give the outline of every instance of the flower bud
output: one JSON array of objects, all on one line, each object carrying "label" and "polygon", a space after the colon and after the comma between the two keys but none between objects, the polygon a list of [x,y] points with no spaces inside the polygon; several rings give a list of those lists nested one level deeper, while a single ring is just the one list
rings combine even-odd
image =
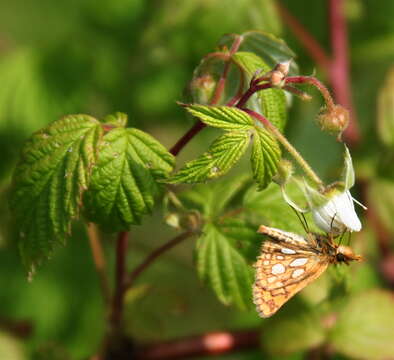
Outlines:
[{"label": "flower bud", "polygon": [[350,115],[347,109],[340,105],[335,105],[330,108],[323,108],[319,115],[317,119],[319,123],[322,130],[334,134],[340,134],[347,128],[349,121]]}]

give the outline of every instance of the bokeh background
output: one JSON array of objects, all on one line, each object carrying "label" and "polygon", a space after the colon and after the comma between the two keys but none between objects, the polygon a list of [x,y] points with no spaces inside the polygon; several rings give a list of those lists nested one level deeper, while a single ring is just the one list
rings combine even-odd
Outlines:
[{"label": "bokeh background", "polygon": [[[129,124],[149,132],[169,148],[194,123],[175,102],[182,99],[185,88],[202,56],[214,49],[217,41],[224,34],[259,29],[282,37],[297,55],[300,73],[307,75],[314,73],[324,81],[328,81],[325,70],[318,67],[278,12],[274,0],[102,0],[37,1],[29,0],[0,1],[0,337],[0,359],[10,360],[39,359],[83,359],[94,353],[102,337],[104,329],[103,305],[84,226],[76,223],[73,238],[44,265],[32,282],[28,282],[19,259],[14,226],[6,203],[12,171],[24,140],[34,131],[66,114],[87,113],[99,118],[118,110],[129,114]],[[394,285],[391,260],[394,204],[393,151],[394,134],[390,133],[390,119],[394,125],[394,2],[390,0],[346,0],[344,10],[349,32],[350,70],[352,95],[362,136],[360,144],[352,151],[359,180],[355,195],[370,207],[370,216],[364,218],[365,230],[355,238],[367,254],[367,264],[356,278],[358,291],[378,288],[387,290]],[[126,309],[127,332],[140,341],[158,341],[216,330],[252,328],[262,323],[254,311],[244,312],[220,304],[211,290],[201,284],[193,266],[193,241],[183,243],[166,254],[140,278],[137,289],[129,294]],[[333,179],[341,166],[342,148],[333,138],[320,132],[314,121],[321,103],[317,95],[311,103],[292,102],[286,132],[290,140],[305,156],[323,178]],[[327,1],[323,0],[280,1],[308,30],[330,54],[330,44]],[[165,225],[158,210],[143,226],[132,230],[128,263],[131,267],[142,259],[144,255],[175,233]],[[198,135],[179,156],[179,164],[204,150],[213,136],[208,130]],[[225,359],[261,359],[260,351],[254,349],[222,357]],[[106,236],[104,242],[109,269],[113,267],[113,238]],[[313,358],[310,351],[296,351],[285,356],[289,359]],[[342,355],[332,355],[333,359],[348,359]],[[286,358],[265,355],[267,359]]]}]

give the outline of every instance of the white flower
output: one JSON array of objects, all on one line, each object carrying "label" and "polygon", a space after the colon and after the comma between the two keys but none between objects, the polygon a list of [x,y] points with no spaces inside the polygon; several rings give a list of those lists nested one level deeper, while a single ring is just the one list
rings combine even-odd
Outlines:
[{"label": "white flower", "polygon": [[340,233],[347,230],[352,231],[360,231],[362,226],[360,221],[355,211],[352,197],[349,190],[345,190],[345,191],[334,195],[326,204],[318,208],[312,209],[312,214],[316,225],[324,231],[328,233]]}]

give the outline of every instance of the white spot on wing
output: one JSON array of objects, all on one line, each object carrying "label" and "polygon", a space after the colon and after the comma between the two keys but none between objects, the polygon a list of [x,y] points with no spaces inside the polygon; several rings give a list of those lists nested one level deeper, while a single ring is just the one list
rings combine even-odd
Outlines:
[{"label": "white spot on wing", "polygon": [[298,258],[294,260],[289,264],[292,267],[302,266],[306,264],[308,260],[307,258]]},{"label": "white spot on wing", "polygon": [[282,260],[285,258],[283,256],[279,255],[277,255],[276,258],[278,260]]},{"label": "white spot on wing", "polygon": [[282,253],[287,254],[294,254],[297,252],[293,250],[288,248],[282,248],[281,251]]},{"label": "white spot on wing", "polygon": [[285,268],[283,264],[274,264],[276,265],[272,266],[271,273],[275,275],[277,274],[281,274],[285,272]]},{"label": "white spot on wing", "polygon": [[264,262],[263,260],[263,265],[269,265],[270,261],[266,260]]},{"label": "white spot on wing", "polygon": [[292,278],[294,278],[298,277],[304,273],[304,269],[296,269],[292,274]]},{"label": "white spot on wing", "polygon": [[273,277],[269,277],[267,280],[268,283],[273,283],[276,279],[278,277],[275,276],[271,276]]}]

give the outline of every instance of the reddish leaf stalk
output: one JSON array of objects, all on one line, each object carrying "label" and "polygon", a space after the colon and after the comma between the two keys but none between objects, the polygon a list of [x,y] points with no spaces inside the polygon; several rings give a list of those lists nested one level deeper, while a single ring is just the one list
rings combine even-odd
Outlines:
[{"label": "reddish leaf stalk", "polygon": [[138,350],[135,357],[138,360],[154,360],[177,359],[183,359],[194,356],[204,356],[222,354],[237,351],[244,349],[253,349],[259,347],[260,330],[242,330],[244,331],[224,332],[215,332],[157,344],[148,345]]},{"label": "reddish leaf stalk", "polygon": [[[210,105],[214,105],[218,103],[221,97],[224,90],[225,84],[231,64],[231,55],[237,52],[240,45],[242,41],[242,37],[238,36],[234,41],[230,50],[229,55],[222,74],[215,89]],[[174,146],[170,149],[170,153],[175,156],[186,146],[188,142],[198,134],[206,125],[198,120],[188,132],[180,138]]]},{"label": "reddish leaf stalk", "polygon": [[288,77],[285,79],[286,83],[287,84],[291,83],[296,84],[308,84],[312,85],[317,88],[322,95],[325,101],[328,108],[331,109],[335,107],[335,104],[328,89],[319,80],[314,77],[306,76],[296,76],[292,77]]},{"label": "reddish leaf stalk", "polygon": [[132,286],[135,281],[142,272],[148,267],[160,256],[165,252],[172,248],[184,240],[190,237],[196,233],[190,230],[189,230],[182,233],[164,244],[160,247],[154,250],[146,257],[144,261],[133,270],[127,278],[125,282],[125,287],[126,289]]},{"label": "reddish leaf stalk", "polygon": [[252,85],[244,94],[241,98],[236,105],[236,107],[241,108],[243,108],[246,103],[250,98],[253,94],[261,90],[267,89],[272,87],[273,86],[269,83],[264,83],[266,84],[256,85]]}]

